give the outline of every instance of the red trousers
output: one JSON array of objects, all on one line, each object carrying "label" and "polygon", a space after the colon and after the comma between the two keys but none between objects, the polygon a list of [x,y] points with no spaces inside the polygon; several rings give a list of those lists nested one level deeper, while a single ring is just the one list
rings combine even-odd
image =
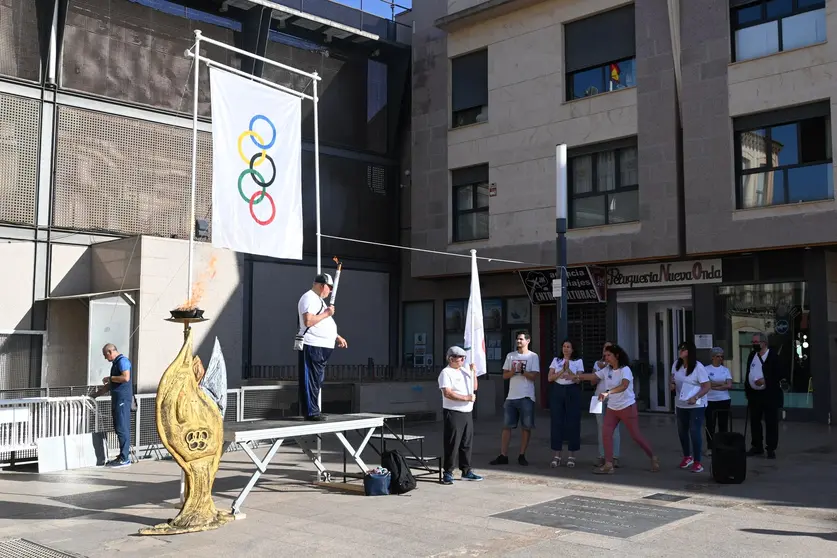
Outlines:
[{"label": "red trousers", "polygon": [[612,463],[613,457],[613,438],[614,432],[620,422],[624,424],[631,437],[650,458],[654,455],[651,447],[639,431],[638,418],[638,411],[636,403],[628,407],[617,411],[608,408],[604,418],[602,428],[603,442],[605,453],[605,462]]}]

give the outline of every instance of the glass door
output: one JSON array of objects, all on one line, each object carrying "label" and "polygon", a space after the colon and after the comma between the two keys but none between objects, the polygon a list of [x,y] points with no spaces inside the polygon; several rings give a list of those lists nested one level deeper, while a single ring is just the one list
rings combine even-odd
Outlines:
[{"label": "glass door", "polygon": [[685,306],[665,304],[649,304],[649,348],[651,375],[649,384],[651,392],[649,411],[670,412],[674,409],[672,394],[669,388],[671,367],[677,358],[677,346],[690,337],[692,328],[692,311]]}]

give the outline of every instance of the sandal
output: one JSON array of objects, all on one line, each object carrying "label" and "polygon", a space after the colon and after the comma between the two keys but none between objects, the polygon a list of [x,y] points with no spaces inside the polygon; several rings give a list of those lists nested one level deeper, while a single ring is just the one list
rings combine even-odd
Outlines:
[{"label": "sandal", "polygon": [[567,462],[567,467],[570,468],[574,468],[576,464],[575,462],[575,458],[573,457],[568,457]]},{"label": "sandal", "polygon": [[550,463],[550,467],[553,468],[557,468],[561,466],[561,461],[562,461],[561,457],[554,457],[552,461]]},{"label": "sandal", "polygon": [[593,473],[601,475],[610,474],[614,474],[614,468],[612,464],[605,463],[603,466],[599,467],[593,469]]},{"label": "sandal", "polygon": [[651,472],[659,472],[660,470],[660,464],[659,459],[656,455],[651,458]]}]

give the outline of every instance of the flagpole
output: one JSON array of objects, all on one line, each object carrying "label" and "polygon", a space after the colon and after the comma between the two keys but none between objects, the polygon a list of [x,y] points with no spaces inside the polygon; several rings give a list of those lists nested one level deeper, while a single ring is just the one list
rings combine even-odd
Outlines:
[{"label": "flagpole", "polygon": [[[471,267],[472,271],[471,276],[471,283],[472,287],[469,302],[473,302],[473,284],[474,278],[477,268],[477,252],[474,248],[470,250],[471,258]],[[470,364],[476,365],[474,344],[476,340],[475,335],[475,321],[473,318],[473,310],[470,312],[471,316],[471,348],[470,346],[471,354]],[[474,385],[476,376],[476,371],[475,369],[471,371],[472,379],[472,386]]]},{"label": "flagpole", "polygon": [[191,304],[192,294],[193,263],[195,216],[196,211],[195,204],[197,173],[197,153],[199,94],[200,45],[202,36],[201,30],[195,30],[195,48],[193,98],[192,147],[192,160],[190,194],[189,244],[188,253],[187,292],[187,301]]}]

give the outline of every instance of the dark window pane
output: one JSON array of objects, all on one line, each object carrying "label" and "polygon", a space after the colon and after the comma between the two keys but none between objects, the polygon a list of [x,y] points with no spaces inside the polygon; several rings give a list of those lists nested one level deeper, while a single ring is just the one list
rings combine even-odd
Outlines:
[{"label": "dark window pane", "polygon": [[455,128],[487,121],[487,106],[481,106],[453,112],[452,127]]},{"label": "dark window pane", "polygon": [[798,159],[799,148],[798,141],[798,128],[796,123],[793,123],[771,128],[771,164],[773,167],[798,164]]},{"label": "dark window pane", "polygon": [[489,186],[486,184],[481,184],[477,185],[476,184],[477,202],[476,208],[487,208],[489,204]]},{"label": "dark window pane", "polygon": [[473,186],[465,186],[457,189],[457,204],[456,208],[458,212],[465,211],[473,209]]},{"label": "dark window pane", "polygon": [[747,208],[762,207],[784,203],[784,190],[783,171],[770,171],[768,172],[748,174],[742,177],[741,208]]},{"label": "dark window pane", "polygon": [[572,181],[572,192],[576,194],[592,193],[592,156],[587,155],[574,158],[571,163],[572,171],[571,179]]},{"label": "dark window pane", "polygon": [[742,25],[755,22],[760,21],[762,17],[762,7],[759,3],[755,5],[741,8],[734,12],[734,20],[738,25]]},{"label": "dark window pane", "polygon": [[825,8],[825,0],[798,0],[799,8],[801,9],[819,7]]},{"label": "dark window pane", "polygon": [[800,157],[800,162],[804,163],[819,162],[831,159],[830,134],[830,119],[820,118],[802,120],[799,124],[801,142]]},{"label": "dark window pane", "polygon": [[832,199],[834,194],[832,164],[825,164],[788,169],[789,195],[788,203]]},{"label": "dark window pane", "polygon": [[457,216],[457,236],[454,241],[467,241],[488,238],[488,212],[475,212]]},{"label": "dark window pane", "polygon": [[578,198],[573,201],[573,224],[574,228],[600,225],[605,225],[605,196],[597,196],[593,197]]},{"label": "dark window pane", "polygon": [[619,223],[630,222],[639,220],[638,207],[638,191],[630,191],[608,195],[608,223]]},{"label": "dark window pane", "polygon": [[487,76],[487,50],[482,50],[455,58],[451,60],[451,76],[452,108],[454,112],[488,105]]},{"label": "dark window pane", "polygon": [[596,154],[597,192],[603,192],[613,190],[616,186],[616,178],[615,174],[616,166],[616,155],[615,151],[607,151]]},{"label": "dark window pane", "polygon": [[620,150],[620,187],[635,185],[639,184],[638,173],[637,148],[628,148]]},{"label": "dark window pane", "polygon": [[572,99],[576,99],[599,94],[606,91],[604,77],[604,68],[598,67],[596,68],[582,71],[572,75]]},{"label": "dark window pane", "polygon": [[770,18],[783,17],[793,12],[793,4],[792,0],[769,0],[766,4],[766,9],[767,17]]},{"label": "dark window pane", "polygon": [[739,144],[741,151],[741,166],[743,170],[763,167],[767,165],[767,148],[766,133],[764,129],[739,133]]}]

